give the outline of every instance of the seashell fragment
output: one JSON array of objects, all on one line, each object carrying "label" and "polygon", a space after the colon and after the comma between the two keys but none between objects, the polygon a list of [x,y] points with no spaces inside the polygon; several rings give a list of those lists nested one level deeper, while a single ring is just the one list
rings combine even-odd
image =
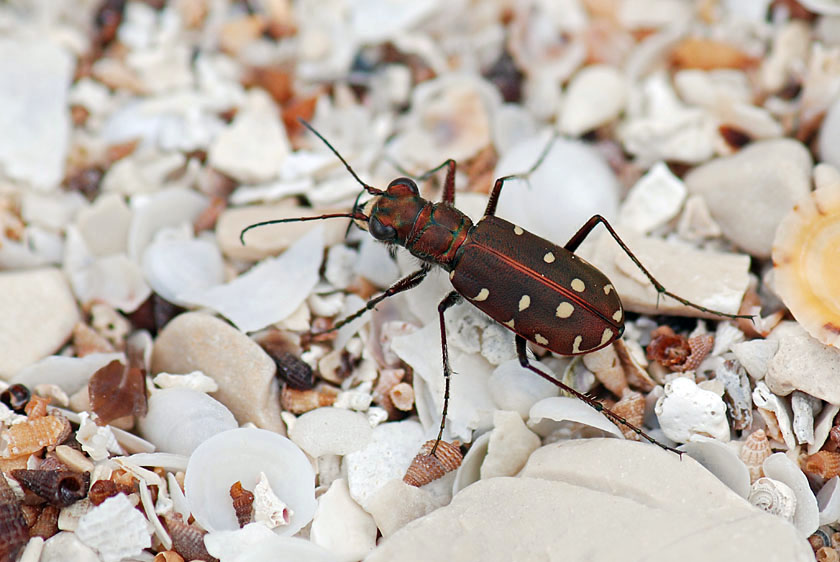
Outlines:
[{"label": "seashell fragment", "polygon": [[326,454],[346,455],[367,446],[371,438],[372,429],[365,416],[360,413],[338,408],[327,407],[315,409],[300,416],[289,432],[289,437],[308,454],[316,458]]},{"label": "seashell fragment", "polygon": [[706,439],[693,441],[680,446],[680,450],[686,453],[702,465],[728,487],[743,498],[748,498],[750,491],[750,479],[749,472],[745,465],[738,457],[733,449],[729,445],[716,440]]},{"label": "seashell fragment", "polygon": [[822,408],[822,402],[818,399],[796,389],[791,396],[791,407],[793,414],[793,419],[792,426],[794,434],[799,444],[810,444],[814,442],[814,431],[815,427],[814,416]]},{"label": "seashell fragment", "polygon": [[677,442],[689,442],[696,436],[711,437],[725,442],[730,440],[730,430],[726,415],[726,407],[721,397],[715,393],[701,388],[688,378],[680,377],[665,384],[663,396],[658,399],[655,406],[655,413],[667,438]]},{"label": "seashell fragment", "polygon": [[87,496],[90,478],[89,473],[79,473],[67,470],[19,470],[11,471],[12,476],[21,483],[24,488],[43,498],[52,505],[60,507],[66,507]]},{"label": "seashell fragment", "polygon": [[28,541],[29,535],[20,500],[16,497],[11,487],[0,471],[0,560],[14,560],[18,552]]},{"label": "seashell fragment", "polygon": [[414,405],[414,391],[412,386],[405,382],[401,382],[391,387],[388,392],[388,396],[396,409],[405,412],[410,411]]},{"label": "seashell fragment", "polygon": [[55,535],[58,531],[58,520],[60,509],[53,505],[46,505],[40,512],[36,521],[30,528],[29,532],[31,537],[39,536],[46,540]]},{"label": "seashell fragment", "polygon": [[766,477],[762,477],[752,484],[748,500],[751,504],[771,514],[776,515],[792,522],[796,507],[796,497],[792,489],[784,483]]},{"label": "seashell fragment", "polygon": [[147,410],[145,379],[144,373],[139,369],[125,365],[116,360],[109,363],[94,373],[88,384],[88,389],[92,411],[97,414],[101,423],[108,424],[116,419],[131,415],[143,417]]},{"label": "seashell fragment", "polygon": [[281,391],[280,402],[283,410],[296,414],[302,414],[320,407],[332,406],[335,402],[338,391],[331,387],[325,386],[310,390],[298,390],[288,385],[284,385]]},{"label": "seashell fragment", "polygon": [[229,492],[240,528],[252,522],[253,512],[254,494],[250,491],[243,488],[240,481],[236,481],[231,487]]},{"label": "seashell fragment", "polygon": [[[444,441],[429,440],[422,445],[419,452],[412,461],[403,477],[403,481],[412,486],[419,487],[429,483],[458,468],[464,458],[457,442],[451,443]],[[437,448],[433,454],[432,451],[437,441]]]},{"label": "seashell fragment", "polygon": [[[819,521],[820,525],[833,524],[840,520],[840,477],[836,476],[826,482],[821,488],[817,494],[817,501],[819,509]],[[828,541],[823,544],[831,544]]]},{"label": "seashell fragment", "polygon": [[836,249],[840,243],[840,172],[826,164],[819,164],[814,170],[816,190],[803,197],[784,218],[777,228],[772,250],[775,278],[775,289],[798,322],[815,338],[824,344],[840,347],[840,262],[837,258]]},{"label": "seashell fragment", "polygon": [[815,474],[823,478],[829,479],[834,477],[840,475],[840,452],[833,452],[823,450],[811,455],[806,458],[803,466],[803,470],[808,473]]},{"label": "seashell fragment", "polygon": [[775,439],[777,436],[773,434],[772,429],[775,428],[778,435],[782,439],[789,449],[793,449],[796,445],[795,437],[792,429],[792,411],[787,401],[771,392],[764,381],[759,381],[756,385],[752,395],[754,403],[758,408],[760,415],[764,418],[768,425],[768,434]]},{"label": "seashell fragment", "polygon": [[47,413],[47,406],[50,402],[50,398],[33,395],[24,407],[24,411],[29,419],[34,419],[44,417]]},{"label": "seashell fragment", "polygon": [[745,370],[736,360],[726,360],[715,369],[715,379],[723,383],[725,390],[724,399],[728,406],[733,429],[740,430],[749,428],[752,424],[752,402],[750,384]]},{"label": "seashell fragment", "polygon": [[253,428],[237,428],[215,435],[199,445],[191,455],[187,469],[184,484],[186,496],[196,522],[207,530],[235,530],[239,528],[235,513],[230,501],[229,492],[231,484],[239,480],[245,488],[253,489],[256,497],[260,495],[255,487],[260,473],[265,473],[274,493],[289,505],[289,524],[275,530],[281,535],[293,535],[311,520],[316,507],[315,492],[315,474],[308,458],[292,441],[274,432]]},{"label": "seashell fragment", "polygon": [[582,360],[584,364],[609,391],[618,396],[622,396],[628,388],[627,379],[623,367],[613,346],[609,346],[602,349],[584,355]]},{"label": "seashell fragment", "polygon": [[283,501],[279,499],[273,491],[264,472],[260,472],[258,481],[254,489],[254,520],[272,529],[279,526],[289,525],[291,516],[294,514]]},{"label": "seashell fragment", "polygon": [[763,465],[764,472],[767,477],[784,483],[792,489],[796,497],[796,509],[792,522],[802,536],[806,537],[813,533],[819,526],[819,510],[816,498],[810,486],[808,479],[802,471],[798,464],[783,453],[775,453],[766,459]]},{"label": "seashell fragment", "polygon": [[178,514],[174,515],[164,516],[164,525],[172,540],[172,548],[186,560],[204,560],[206,561],[215,560],[208,552],[205,546],[204,538],[208,532],[196,526],[185,523]]},{"label": "seashell fragment", "polygon": [[50,415],[16,424],[7,429],[5,433],[7,442],[6,449],[0,455],[7,458],[31,454],[40,451],[43,447],[57,445],[63,442],[70,434],[71,428],[67,419],[62,416]]},{"label": "seashell fragment", "polygon": [[[616,414],[622,417],[631,424],[637,427],[643,425],[646,400],[643,395],[637,392],[631,392],[625,394],[611,409]],[[619,428],[627,439],[638,440],[642,439],[637,433],[622,424]]]},{"label": "seashell fragment", "polygon": [[326,549],[335,555],[338,560],[361,560],[376,546],[377,527],[373,517],[356,503],[350,495],[347,483],[342,479],[336,479],[319,499],[319,503],[311,526],[310,539],[313,543]]},{"label": "seashell fragment", "polygon": [[77,537],[84,543],[98,552],[104,562],[118,562],[125,558],[139,555],[143,550],[151,546],[151,534],[149,522],[132,504],[125,495],[120,494],[107,500],[92,509],[80,518],[76,532]]},{"label": "seashell fragment", "polygon": [[750,434],[743,444],[739,453],[739,456],[746,466],[750,474],[750,481],[753,483],[764,474],[762,467],[764,460],[770,456],[772,452],[765,430],[759,429]]},{"label": "seashell fragment", "polygon": [[[563,432],[571,425],[575,432],[587,436],[594,434],[598,436],[612,435],[624,439],[623,434],[617,426],[601,413],[596,411],[576,398],[566,397],[550,397],[539,401],[531,407],[527,424],[530,429],[542,437],[546,437]],[[582,426],[582,430],[578,429],[575,424]]]}]

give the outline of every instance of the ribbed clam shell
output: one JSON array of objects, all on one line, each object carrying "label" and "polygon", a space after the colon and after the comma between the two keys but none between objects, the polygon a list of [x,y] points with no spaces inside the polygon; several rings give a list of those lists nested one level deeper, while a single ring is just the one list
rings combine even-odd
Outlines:
[{"label": "ribbed clam shell", "polygon": [[20,482],[22,486],[44,499],[53,506],[66,507],[87,496],[90,477],[89,473],[79,473],[67,470],[11,470],[12,476]]},{"label": "ribbed clam shell", "polygon": [[759,429],[750,434],[743,444],[739,454],[740,458],[747,467],[750,474],[750,481],[753,483],[764,474],[762,467],[764,460],[770,456],[772,452],[766,433],[763,429]]},{"label": "ribbed clam shell", "polygon": [[53,446],[61,443],[70,435],[71,427],[67,419],[60,416],[48,415],[11,426],[7,431],[6,435],[8,442],[8,457],[15,457],[34,453],[47,446]]},{"label": "ribbed clam shell", "polygon": [[444,476],[445,474],[458,468],[463,460],[463,456],[458,445],[444,441],[439,442],[436,451],[432,454],[436,441],[431,440],[424,443],[406,471],[403,481],[412,486],[419,487]]},{"label": "ribbed clam shell", "polygon": [[[627,392],[625,396],[614,405],[611,409],[614,413],[622,417],[629,423],[639,428],[643,423],[645,407],[645,399],[643,395],[637,392]],[[635,431],[623,425],[619,427],[626,438],[634,440],[641,440],[641,438]]]},{"label": "ribbed clam shell", "polygon": [[34,419],[46,416],[47,414],[47,405],[51,402],[51,398],[33,395],[25,406],[24,410],[26,414],[30,419]]},{"label": "ribbed clam shell", "polygon": [[240,529],[251,522],[253,517],[253,505],[255,497],[252,492],[243,488],[241,482],[237,481],[230,487],[230,494]]},{"label": "ribbed clam shell", "polygon": [[824,450],[811,455],[806,458],[803,469],[805,472],[818,475],[823,478],[829,479],[834,477],[840,475],[840,452],[833,452]]}]

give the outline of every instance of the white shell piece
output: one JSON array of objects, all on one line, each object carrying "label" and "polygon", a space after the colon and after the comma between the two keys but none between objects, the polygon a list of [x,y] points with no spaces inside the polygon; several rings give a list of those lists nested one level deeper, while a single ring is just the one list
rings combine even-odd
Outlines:
[{"label": "white shell piece", "polygon": [[77,562],[101,562],[101,560],[94,550],[87,546],[79,540],[75,533],[69,532],[59,532],[45,542],[43,550],[41,554],[40,562],[63,562],[70,560]]},{"label": "white shell piece", "polygon": [[376,426],[373,430],[371,441],[363,449],[346,455],[343,460],[343,471],[346,475],[350,494],[362,507],[366,507],[367,500],[389,481],[395,478],[401,479],[422,444],[427,439],[422,427],[417,421],[407,420],[399,422],[389,422]]},{"label": "white shell piece", "polygon": [[157,515],[155,510],[155,506],[152,500],[151,494],[145,480],[141,479],[138,481],[141,502],[148,521],[153,527],[155,535],[167,551],[172,548],[172,539],[164,528]]},{"label": "white shell piece", "polygon": [[[58,529],[66,531],[75,531],[82,516],[95,507],[88,498],[85,498],[61,509],[58,520]],[[91,481],[95,481],[94,477]]]},{"label": "white shell piece", "polygon": [[485,432],[473,441],[456,472],[452,492],[454,496],[463,489],[481,479],[481,466],[487,454],[490,437],[490,432]]},{"label": "white shell piece", "polygon": [[791,396],[791,407],[793,414],[792,428],[798,443],[803,444],[812,444],[814,441],[814,415],[820,410],[822,403],[820,400],[813,397],[800,391],[794,391]]},{"label": "white shell piece", "polygon": [[[452,370],[459,375],[451,377],[450,398],[446,424],[450,435],[464,443],[471,440],[473,430],[491,427],[492,411],[496,409],[489,392],[488,381],[492,367],[480,354],[466,353],[454,345],[449,345],[449,357]],[[430,432],[439,426],[442,409],[445,380],[442,373],[439,323],[435,321],[418,331],[393,339],[392,350],[404,361],[414,369],[414,380],[415,400],[423,424]],[[425,386],[417,384],[421,379]],[[351,480],[351,492],[354,487]]]},{"label": "white shell piece", "polygon": [[240,530],[215,532],[205,536],[205,543],[209,553],[223,561],[244,562],[267,562],[281,560],[295,560],[309,562],[346,562],[310,541],[301,538],[284,536],[253,536],[240,539],[246,529],[253,527],[265,527],[257,524],[251,524]]},{"label": "white shell piece", "polygon": [[546,398],[534,404],[530,410],[527,424],[529,428],[537,434],[543,437],[549,436],[569,424],[581,424],[597,430],[598,435],[612,435],[624,440],[624,436],[618,427],[607,419],[604,415],[598,412],[583,402],[575,398],[558,396]]},{"label": "white shell piece", "polygon": [[185,374],[172,374],[163,372],[156,374],[153,380],[155,385],[163,389],[172,388],[184,388],[206,393],[211,393],[217,391],[219,387],[215,380],[200,371],[195,371]]},{"label": "white shell piece", "polygon": [[655,408],[656,416],[665,435],[671,440],[683,443],[691,441],[697,436],[710,437],[726,442],[730,440],[730,430],[726,415],[726,405],[718,394],[700,388],[691,379],[679,377],[665,384],[663,396],[657,400]]},{"label": "white shell piece", "polygon": [[123,197],[115,193],[103,193],[88,207],[80,210],[76,218],[75,224],[87,247],[93,255],[100,256],[127,252],[127,234],[132,215]]},{"label": "white shell piece", "polygon": [[69,395],[74,394],[86,386],[91,376],[102,367],[115,360],[126,362],[124,353],[95,353],[80,357],[67,357],[56,355],[49,356],[21,370],[9,382],[23,384],[30,388],[34,388],[37,384],[55,384]]},{"label": "white shell piece", "polygon": [[750,488],[748,500],[751,504],[768,513],[775,515],[792,522],[796,509],[796,497],[793,490],[788,486],[782,482],[765,477],[760,477]]},{"label": "white shell piece", "polygon": [[298,418],[294,426],[289,432],[289,438],[299,446],[312,457],[319,457],[327,454],[344,455],[360,449],[367,445],[371,439],[372,429],[366,417],[362,414],[344,409],[332,407],[320,407],[305,413]]},{"label": "white shell piece", "polygon": [[619,224],[637,231],[647,233],[665,224],[676,216],[686,198],[687,190],[682,181],[673,174],[665,163],[657,162],[645,175],[640,178],[630,190],[621,206],[619,213]]},{"label": "white shell piece", "polygon": [[[518,412],[523,419],[527,417],[530,410],[533,405],[544,398],[555,397],[560,393],[557,386],[535,375],[529,370],[522,367],[517,359],[512,359],[499,365],[492,373],[489,380],[489,391],[497,408],[501,410],[510,410]],[[531,363],[549,373],[553,372],[540,362],[534,361]]]},{"label": "white shell piece", "polygon": [[133,216],[128,235],[128,256],[139,262],[145,249],[152,241],[156,233],[164,227],[176,227],[185,223],[191,225],[208,204],[207,198],[196,191],[182,188],[167,188],[150,195],[136,196],[131,199],[131,208],[133,212]]},{"label": "white shell piece", "polygon": [[752,377],[757,380],[763,379],[767,372],[771,360],[780,346],[778,340],[760,339],[754,339],[748,341],[737,343],[732,346],[732,350],[738,360]]},{"label": "white shell piece", "polygon": [[43,537],[37,535],[30,538],[19,558],[17,562],[39,562],[43,550],[44,542]]},{"label": "white shell piece", "polygon": [[184,388],[170,388],[151,393],[148,402],[148,411],[146,416],[138,420],[138,430],[141,435],[156,445],[159,450],[188,456],[204,441],[214,435],[238,427],[238,423],[231,412],[221,403],[203,392]]},{"label": "white shell piece", "polygon": [[144,516],[135,508],[123,493],[107,499],[101,504],[93,508],[80,519],[75,532],[77,536],[83,543],[97,551],[104,562],[118,562],[125,558],[138,555],[146,548],[151,547],[150,525]]},{"label": "white shell piece", "polygon": [[110,426],[99,426],[91,419],[88,412],[82,412],[79,414],[80,420],[80,426],[76,434],[76,439],[81,445],[83,450],[95,461],[99,461],[108,458],[110,453],[124,454],[124,453],[112,431]]},{"label": "white shell piece", "polygon": [[796,445],[796,441],[792,426],[792,411],[788,401],[772,393],[763,380],[759,381],[756,385],[753,391],[753,400],[756,406],[774,413],[780,430],[785,443],[789,449],[793,449]]},{"label": "white shell piece", "polygon": [[807,455],[812,455],[821,449],[826,440],[833,425],[834,418],[840,410],[840,406],[832,404],[825,404],[816,419],[814,425],[814,439],[813,443],[809,444],[807,450]]},{"label": "white shell piece", "polygon": [[317,227],[308,232],[279,257],[265,260],[231,282],[213,287],[192,296],[190,300],[192,304],[208,307],[223,315],[241,330],[247,332],[258,330],[288,317],[304,302],[318,281],[324,243],[323,228]]},{"label": "white shell piece", "polygon": [[614,67],[603,64],[594,64],[583,67],[570,81],[559,118],[559,129],[562,133],[572,136],[578,136],[613,120],[620,114],[626,102],[627,79]]},{"label": "white shell piece", "polygon": [[126,453],[150,453],[155,451],[155,445],[131,432],[120,429],[112,426],[111,430],[120,446],[124,449]]},{"label": "white shell piece", "polygon": [[254,521],[263,524],[271,529],[281,526],[289,525],[290,519],[294,514],[288,507],[273,491],[264,472],[260,472],[258,481],[253,491],[254,497],[253,507],[254,513]]},{"label": "white shell piece", "polygon": [[[618,208],[619,184],[614,174],[602,156],[591,147],[581,142],[557,137],[553,142],[543,162],[529,177],[527,181],[511,181],[506,184],[499,199],[497,213],[500,217],[546,239],[561,243],[569,239],[579,227],[594,214],[602,214],[608,218],[614,217]],[[551,140],[545,135],[539,135],[519,143],[501,156],[494,171],[495,178],[511,174],[524,173],[531,168]],[[561,206],[544,204],[556,200],[562,200],[567,203]]]},{"label": "white shell piece", "polygon": [[190,515],[190,511],[188,503],[184,494],[173,473],[169,472],[167,475],[168,490],[175,512],[180,514],[185,522],[188,520]]},{"label": "white shell piece", "polygon": [[115,254],[96,259],[82,268],[69,270],[68,274],[75,294],[80,301],[85,303],[100,301],[126,312],[132,312],[151,295],[151,289],[143,278],[142,272],[138,265],[124,254]]},{"label": "white shell piece", "polygon": [[160,476],[156,473],[141,467],[128,460],[128,457],[112,457],[111,460],[120,468],[131,474],[139,480],[145,481],[149,485],[162,486],[163,482]]},{"label": "white shell piece", "polygon": [[345,480],[339,479],[334,481],[327,492],[320,496],[310,531],[310,541],[326,549],[342,560],[353,561],[362,559],[376,546],[377,527],[373,517],[359,506],[351,497]]},{"label": "white shell piece", "polygon": [[480,475],[481,479],[503,476],[515,476],[525,465],[531,453],[541,446],[540,438],[536,434],[529,430],[517,412],[505,411],[495,411],[493,417],[494,427],[490,434],[487,453],[480,468]]},{"label": "white shell piece", "polygon": [[736,493],[746,499],[750,493],[750,475],[746,466],[731,447],[714,439],[704,439],[683,444],[678,448],[696,460]]},{"label": "white shell piece", "polygon": [[304,453],[288,439],[271,431],[252,428],[238,428],[221,433],[210,438],[197,447],[190,458],[185,477],[185,491],[193,516],[202,527],[209,530],[228,530],[239,529],[229,494],[230,486],[239,480],[245,489],[253,490],[260,472],[265,472],[275,493],[285,501],[293,512],[289,525],[277,528],[277,532],[284,535],[293,535],[311,520],[316,506],[314,493],[315,477],[311,464]]},{"label": "white shell piece", "polygon": [[224,265],[221,253],[215,242],[208,239],[186,239],[170,234],[169,236],[157,237],[143,252],[142,267],[144,277],[154,291],[168,301],[181,306],[187,306],[193,296],[224,281]]},{"label": "white shell piece", "polygon": [[763,465],[763,471],[767,477],[782,482],[790,487],[796,496],[796,509],[792,523],[803,537],[809,536],[819,527],[819,510],[816,498],[812,492],[807,478],[796,463],[795,463],[783,453],[775,453],[766,459]]},{"label": "white shell piece", "polygon": [[819,510],[819,525],[828,525],[840,521],[840,477],[834,476],[824,484],[817,494],[817,502]]}]

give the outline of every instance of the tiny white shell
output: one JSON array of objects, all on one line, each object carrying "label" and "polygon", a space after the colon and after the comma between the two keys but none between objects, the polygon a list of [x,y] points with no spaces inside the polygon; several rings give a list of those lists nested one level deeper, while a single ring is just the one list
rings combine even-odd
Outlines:
[{"label": "tiny white shell", "polygon": [[751,486],[748,499],[750,503],[762,510],[792,522],[796,509],[796,497],[792,489],[784,483],[765,477],[761,477]]},{"label": "tiny white shell", "polygon": [[213,398],[202,392],[185,388],[175,387],[154,392],[149,397],[147,415],[138,421],[138,427],[141,435],[153,443],[162,451],[190,456],[197,446],[212,436],[227,430],[237,428],[238,424],[230,410]]},{"label": "tiny white shell", "polygon": [[655,412],[663,431],[668,438],[677,442],[687,442],[698,436],[712,437],[722,441],[730,441],[730,430],[726,415],[726,406],[720,396],[713,392],[701,388],[690,379],[683,377],[678,377],[667,383],[664,388],[664,394],[656,401]]},{"label": "tiny white shell", "polygon": [[274,432],[253,428],[239,428],[223,432],[206,440],[192,452],[185,476],[185,492],[193,515],[199,524],[209,530],[233,530],[239,528],[229,494],[230,486],[239,480],[245,489],[254,489],[260,472],[265,472],[275,494],[290,506],[293,513],[289,525],[276,528],[276,533],[292,536],[312,519],[316,506],[314,491],[315,485],[315,473],[305,454],[290,440]]},{"label": "tiny white shell", "polygon": [[763,465],[764,474],[769,478],[782,482],[787,485],[793,490],[796,497],[796,509],[792,522],[802,536],[806,537],[813,533],[819,526],[819,510],[816,498],[811,490],[808,480],[798,465],[783,453],[775,453],[766,459]]}]

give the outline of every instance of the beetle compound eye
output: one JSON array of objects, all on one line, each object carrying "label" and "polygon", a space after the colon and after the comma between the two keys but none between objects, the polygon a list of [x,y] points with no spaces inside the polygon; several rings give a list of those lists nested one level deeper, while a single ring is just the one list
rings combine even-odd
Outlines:
[{"label": "beetle compound eye", "polygon": [[416,183],[412,179],[403,177],[394,180],[388,185],[388,189],[397,186],[405,186],[415,195],[419,194],[419,190]]},{"label": "beetle compound eye", "polygon": [[368,226],[370,234],[378,240],[394,240],[396,237],[396,231],[393,227],[384,225],[377,217],[371,217]]}]

